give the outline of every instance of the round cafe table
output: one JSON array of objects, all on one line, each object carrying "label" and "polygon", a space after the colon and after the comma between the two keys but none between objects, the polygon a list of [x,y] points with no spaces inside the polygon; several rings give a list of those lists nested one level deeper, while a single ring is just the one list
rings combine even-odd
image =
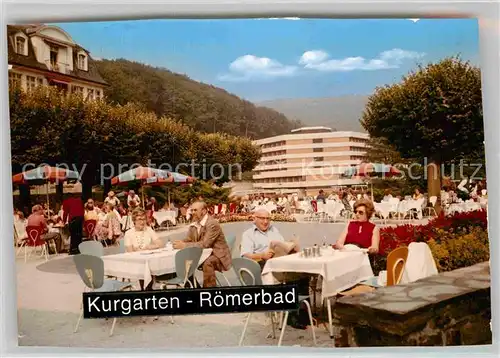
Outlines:
[{"label": "round cafe table", "polygon": [[63,252],[66,252],[69,247],[69,229],[66,225],[62,225],[60,224],[58,225],[53,225],[49,230],[49,232],[53,232],[61,234],[60,235],[62,240],[62,244]]}]

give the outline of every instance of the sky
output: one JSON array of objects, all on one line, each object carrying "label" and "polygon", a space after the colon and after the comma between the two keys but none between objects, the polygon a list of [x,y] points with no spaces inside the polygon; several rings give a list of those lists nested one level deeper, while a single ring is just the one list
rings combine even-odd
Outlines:
[{"label": "sky", "polygon": [[448,56],[460,55],[463,59],[479,65],[479,44],[478,23],[476,19],[387,19],[308,19],[287,18],[281,19],[175,20],[145,20],[129,21],[55,24],[68,32],[76,42],[88,50],[93,58],[123,58],[185,74],[195,80],[221,87],[241,97],[255,102],[278,99],[330,97],[349,95],[369,95],[376,87],[397,82],[419,64],[434,62]]}]

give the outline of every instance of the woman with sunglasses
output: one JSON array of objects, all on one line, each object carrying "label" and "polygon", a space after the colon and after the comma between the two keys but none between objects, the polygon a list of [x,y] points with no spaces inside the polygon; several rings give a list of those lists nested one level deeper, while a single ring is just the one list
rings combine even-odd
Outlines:
[{"label": "woman with sunglasses", "polygon": [[375,211],[373,203],[370,200],[362,199],[355,202],[354,207],[355,220],[350,221],[338,240],[334,245],[335,248],[342,249],[347,244],[352,244],[364,249],[367,249],[370,254],[378,253],[379,247],[380,235],[378,227],[369,221]]}]

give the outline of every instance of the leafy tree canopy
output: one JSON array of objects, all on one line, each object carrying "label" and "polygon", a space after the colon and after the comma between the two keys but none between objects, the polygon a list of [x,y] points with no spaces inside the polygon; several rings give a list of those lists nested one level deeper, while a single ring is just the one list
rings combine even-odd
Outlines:
[{"label": "leafy tree canopy", "polygon": [[[122,105],[114,105],[101,101],[86,101],[80,96],[76,94],[65,96],[53,88],[41,87],[28,93],[12,88],[10,96],[11,145],[13,172],[17,173],[24,169],[24,165],[30,163],[37,165],[44,163],[51,165],[64,164],[80,172],[84,189],[88,196],[93,185],[102,184],[102,178],[111,178],[109,174],[117,175],[129,169],[132,164],[148,165],[152,163],[158,167],[166,164],[171,166],[163,169],[176,170],[205,179],[219,178],[220,183],[228,179],[228,168],[234,168],[232,175],[251,170],[255,167],[260,156],[260,150],[252,144],[249,139],[223,134],[204,134],[196,131],[181,122],[164,117],[159,118],[154,114],[144,111],[132,104]],[[213,170],[206,169],[204,176],[200,171],[204,162],[208,165],[217,164]],[[183,164],[191,164],[193,160],[197,165],[194,172]]]},{"label": "leafy tree canopy", "polygon": [[448,162],[470,157],[484,158],[484,138],[482,100],[480,70],[469,63],[462,61],[456,56],[425,66],[419,66],[417,70],[404,77],[400,83],[378,88],[370,98],[363,114],[361,123],[372,137],[383,137],[405,158],[421,158],[426,157],[438,163]]}]

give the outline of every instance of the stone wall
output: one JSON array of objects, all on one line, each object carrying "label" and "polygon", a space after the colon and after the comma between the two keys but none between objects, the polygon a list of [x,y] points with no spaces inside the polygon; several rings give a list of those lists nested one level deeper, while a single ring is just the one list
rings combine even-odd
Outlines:
[{"label": "stone wall", "polygon": [[333,308],[334,324],[337,328],[336,347],[408,346],[443,346],[492,344],[491,324],[490,271],[489,263],[485,262],[469,267],[435,275],[409,284],[380,288],[374,292],[338,299]]}]

